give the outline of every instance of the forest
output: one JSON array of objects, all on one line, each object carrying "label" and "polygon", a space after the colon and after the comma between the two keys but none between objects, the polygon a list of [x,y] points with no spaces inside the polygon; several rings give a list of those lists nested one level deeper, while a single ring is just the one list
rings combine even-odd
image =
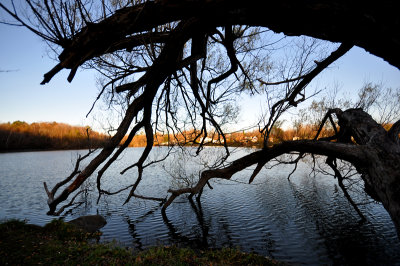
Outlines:
[{"label": "forest", "polygon": [[[92,130],[89,126],[72,126],[64,123],[50,122],[38,122],[29,124],[23,121],[14,121],[0,124],[0,151],[50,150],[81,149],[98,148],[105,144],[109,136]],[[308,139],[313,137],[316,133],[318,128],[314,125],[306,124],[299,124],[295,129],[291,128],[285,130],[280,127],[276,127],[272,132],[269,141],[275,143],[296,139]],[[264,140],[261,133],[257,130],[249,131],[237,131],[226,135],[226,144],[229,146],[242,147],[253,147],[262,148]],[[154,134],[154,146],[183,145],[200,145],[194,139],[198,132],[192,131],[182,131],[180,135]],[[204,138],[204,144],[210,146],[222,146],[224,143],[223,139],[219,139],[216,133]],[[146,147],[146,138],[145,134],[138,134],[133,139],[128,147]],[[326,136],[332,133],[332,129],[324,129],[321,135]],[[124,143],[128,136],[125,137],[120,144]]]},{"label": "forest", "polygon": [[[230,147],[243,147],[262,148],[264,144],[264,139],[261,132],[256,129],[251,130],[244,130],[227,133],[224,139],[218,136],[217,132],[213,132],[206,136],[202,136],[196,140],[196,136],[198,136],[199,132],[193,130],[183,131],[179,134],[162,134],[158,133],[153,136],[154,140],[153,146],[172,146],[176,145],[183,146],[193,146],[200,145],[204,139],[204,143],[201,145],[210,146],[222,146],[225,144]],[[271,133],[269,139],[269,144],[275,144],[287,141],[313,138],[318,130],[318,126],[307,124],[301,124],[296,128],[290,128],[284,129],[280,127],[275,127]],[[146,147],[146,134],[139,134],[134,136],[128,147]],[[327,136],[334,131],[333,129],[323,128],[321,136]],[[121,144],[125,142],[128,136],[125,136],[122,141]]]},{"label": "forest", "polygon": [[0,152],[28,150],[53,150],[76,149],[81,149],[96,148],[102,146],[108,138],[106,135],[94,131],[88,126],[73,126],[63,123],[51,122],[27,123],[23,121],[15,121],[12,123],[4,123],[0,124]]},{"label": "forest", "polygon": [[[38,150],[57,150],[98,148],[105,144],[110,136],[94,131],[88,126],[72,126],[64,123],[50,122],[37,122],[29,124],[23,121],[16,121],[0,124],[0,152],[15,151]],[[269,138],[269,143],[276,144],[286,141],[312,139],[318,131],[318,125],[314,124],[296,123],[294,127],[287,128],[275,127],[272,131]],[[262,148],[264,143],[262,133],[258,130],[255,129],[247,131],[237,131],[226,134],[226,144],[231,147],[245,147]],[[176,135],[161,134],[159,133],[154,135],[154,146],[183,145],[199,145],[202,139],[197,142],[193,139],[200,133],[192,130],[190,131],[184,131]],[[223,146],[225,141],[221,138],[218,139],[218,134],[211,134],[207,137],[204,137],[204,145],[211,146]],[[145,134],[137,134],[130,143],[128,147],[146,147],[146,138]],[[327,137],[333,133],[333,129],[324,127],[320,133],[320,137]],[[392,124],[384,124],[384,129],[389,130]],[[125,136],[121,142],[122,145],[129,136]]]}]

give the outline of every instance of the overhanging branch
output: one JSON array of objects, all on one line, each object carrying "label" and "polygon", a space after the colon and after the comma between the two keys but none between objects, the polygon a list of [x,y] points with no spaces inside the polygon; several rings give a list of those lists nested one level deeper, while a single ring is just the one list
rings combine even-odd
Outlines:
[{"label": "overhanging branch", "polygon": [[[301,140],[297,141],[290,141],[275,145],[270,148],[266,148],[252,153],[234,161],[228,166],[223,168],[217,169],[206,170],[202,172],[201,177],[197,184],[194,187],[168,191],[172,194],[163,207],[163,211],[171,204],[176,197],[183,194],[194,194],[199,193],[210,179],[213,178],[229,179],[236,173],[255,164],[258,164],[255,172],[257,174],[262,166],[274,158],[284,154],[292,152],[309,153],[333,157],[345,160],[354,164],[359,165],[364,161],[365,155],[362,146],[356,146],[352,144],[311,140]],[[251,178],[254,179],[255,175],[253,174]]]}]

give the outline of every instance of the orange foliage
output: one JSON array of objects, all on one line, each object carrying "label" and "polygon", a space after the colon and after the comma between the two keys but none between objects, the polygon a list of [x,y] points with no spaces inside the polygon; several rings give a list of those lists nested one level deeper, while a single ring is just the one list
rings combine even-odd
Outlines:
[{"label": "orange foliage", "polygon": [[[88,127],[71,126],[66,124],[53,122],[45,122],[28,124],[22,121],[16,121],[12,123],[6,123],[0,124],[0,151],[4,151],[34,149],[76,149],[89,148],[90,144],[92,148],[102,146],[109,137],[92,130]],[[302,124],[293,129],[284,130],[280,128],[274,128],[271,133],[269,140],[271,144],[287,141],[301,139],[313,139],[318,129],[314,126],[306,124]],[[258,130],[229,133],[225,135],[228,146],[259,147],[263,147],[264,138]],[[154,135],[154,145],[161,146],[170,144],[193,145],[193,141],[198,132],[190,130],[176,135],[160,134]],[[216,134],[209,134],[204,140],[205,145],[210,145],[214,146],[223,145],[224,140]],[[146,136],[142,133],[135,136],[128,147],[144,147],[146,144]],[[320,137],[325,137],[329,135],[333,135],[333,130],[324,128],[320,133]],[[87,130],[89,130],[90,136],[90,141],[87,137]],[[195,140],[197,144],[201,141],[203,137]],[[389,129],[391,125],[385,125],[385,129]],[[127,138],[126,136],[121,143],[125,142]]]},{"label": "orange foliage", "polygon": [[[28,123],[21,121],[16,121],[12,123],[6,123],[0,124],[0,151],[22,150],[31,149],[80,149],[92,147],[98,147],[104,144],[107,138],[106,136],[90,129],[90,127],[85,127],[71,126],[66,124],[53,122],[45,122],[28,124]],[[90,138],[88,140],[87,132],[88,130]]]},{"label": "orange foliage", "polygon": [[[287,141],[303,139],[313,139],[318,131],[318,128],[312,125],[300,125],[295,129],[290,129],[284,130],[280,128],[274,128],[270,135],[269,141],[272,145],[283,141]],[[262,134],[257,129],[252,131],[244,131],[225,134],[227,146],[244,147],[262,147],[264,142]],[[178,135],[158,134],[154,135],[154,145],[157,146],[175,145],[179,143],[181,145],[194,145],[193,140],[197,133],[192,130],[190,131],[184,131]],[[219,139],[217,134],[209,134],[205,139],[204,144],[210,146],[219,146],[223,145],[224,141],[220,135]],[[135,136],[129,146],[130,147],[142,147],[146,145],[146,138],[144,134],[140,134]],[[326,137],[334,134],[333,129],[323,128],[319,136],[320,137]],[[198,144],[202,138],[198,138],[195,144]],[[125,137],[121,143],[126,141],[127,137]]]}]

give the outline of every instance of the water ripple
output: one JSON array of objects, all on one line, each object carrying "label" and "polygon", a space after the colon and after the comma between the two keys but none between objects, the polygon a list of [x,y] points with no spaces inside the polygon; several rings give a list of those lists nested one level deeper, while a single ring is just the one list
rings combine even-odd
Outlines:
[{"label": "water ripple", "polygon": [[[186,197],[181,197],[167,209],[166,217],[162,216],[158,203],[134,199],[126,205],[122,205],[127,194],[102,198],[99,205],[95,204],[96,195],[88,195],[87,204],[71,211],[64,219],[69,220],[81,215],[99,213],[106,218],[107,224],[103,229],[102,241],[116,240],[121,245],[140,249],[159,244],[189,246],[196,248],[215,247],[238,247],[245,251],[258,253],[296,264],[400,264],[400,244],[389,216],[380,204],[371,204],[359,206],[369,221],[360,225],[357,215],[343,196],[334,179],[323,176],[309,176],[310,170],[306,164],[300,164],[297,172],[288,180],[286,175],[292,171],[292,167],[278,167],[262,171],[253,182],[257,185],[246,185],[251,171],[245,171],[233,177],[237,182],[222,180],[212,181],[214,189],[204,189],[200,207],[198,203],[191,204]],[[72,162],[78,151],[20,153],[0,154],[0,219],[27,218],[30,222],[43,225],[53,218],[46,216],[47,206],[42,182],[45,181],[52,185],[61,177],[66,176],[73,166],[65,162]],[[140,149],[129,149],[123,158],[104,175],[104,187],[112,190],[135,181],[135,170],[121,177],[118,170],[132,163],[139,155]],[[138,189],[143,195],[160,196],[164,197],[171,181],[161,168],[151,167],[144,172],[144,181]],[[161,155],[164,149],[157,149]]]}]

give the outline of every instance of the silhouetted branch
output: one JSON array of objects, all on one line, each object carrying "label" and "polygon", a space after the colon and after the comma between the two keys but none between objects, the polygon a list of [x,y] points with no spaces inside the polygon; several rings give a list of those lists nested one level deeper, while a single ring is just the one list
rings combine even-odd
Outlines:
[{"label": "silhouetted branch", "polygon": [[347,190],[347,189],[343,183],[343,177],[339,170],[338,171],[337,166],[336,159],[332,158],[333,157],[328,157],[326,160],[327,165],[329,165],[334,172],[335,174],[335,176],[338,180],[339,187],[341,188],[346,198],[352,206],[362,220],[362,221],[366,221],[366,219],[365,217],[360,210],[357,205],[353,200],[349,194]]}]

